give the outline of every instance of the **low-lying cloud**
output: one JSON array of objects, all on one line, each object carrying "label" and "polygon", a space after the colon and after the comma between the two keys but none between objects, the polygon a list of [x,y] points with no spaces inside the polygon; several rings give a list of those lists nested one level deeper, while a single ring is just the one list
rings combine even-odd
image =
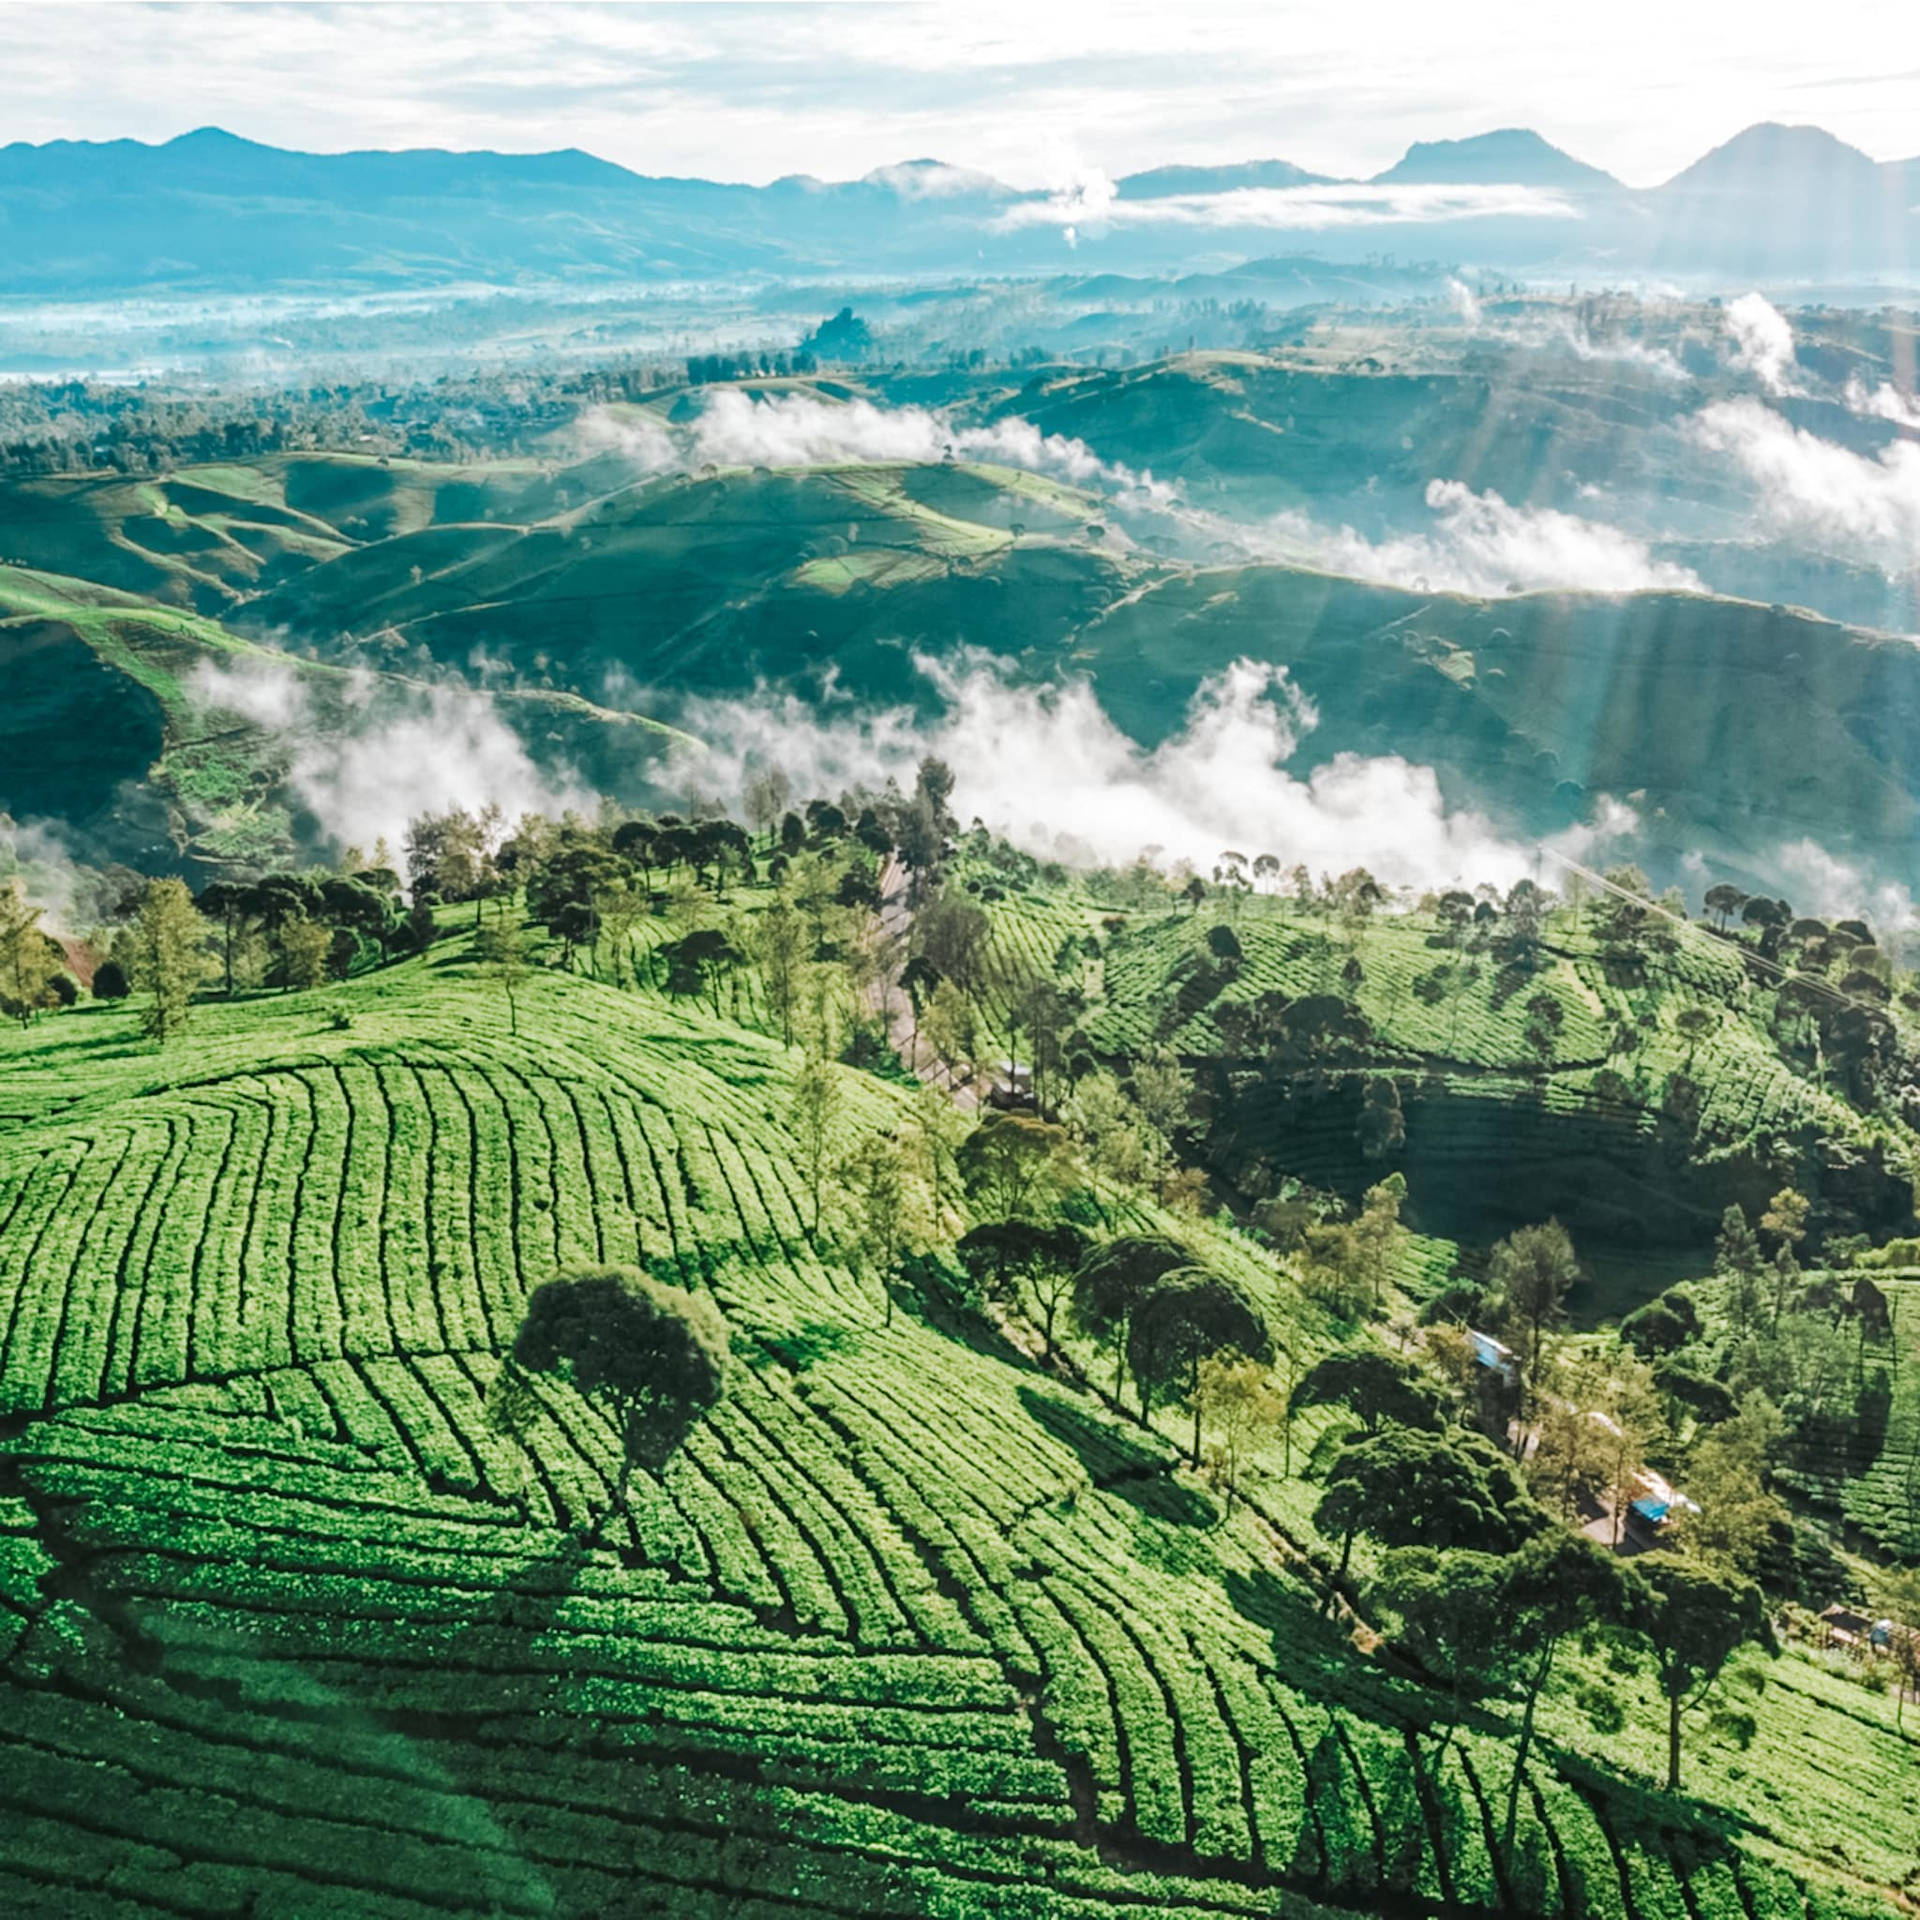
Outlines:
[{"label": "low-lying cloud", "polygon": [[1214,538],[1237,543],[1252,557],[1275,559],[1392,585],[1492,598],[1549,589],[1613,592],[1703,589],[1689,569],[1655,559],[1644,541],[1610,525],[1555,510],[1514,506],[1493,490],[1479,494],[1459,480],[1433,480],[1426,489],[1426,504],[1435,516],[1430,529],[1373,540],[1349,526],[1329,528],[1302,511],[1287,512],[1250,528],[1214,522]]},{"label": "low-lying cloud", "polygon": [[1805,540],[1892,574],[1910,571],[1920,562],[1920,443],[1897,439],[1868,458],[1797,427],[1757,399],[1744,398],[1712,404],[1694,417],[1690,428],[1706,450],[1732,458],[1758,491],[1762,511],[1777,532]]},{"label": "low-lying cloud", "polygon": [[[1502,834],[1481,812],[1447,806],[1433,770],[1397,757],[1342,753],[1300,775],[1287,766],[1318,719],[1310,698],[1277,666],[1244,658],[1199,684],[1179,729],[1156,747],[1142,747],[1115,726],[1084,677],[1040,686],[1018,683],[985,655],[955,661],[915,660],[941,696],[944,712],[928,723],[907,708],[837,709],[763,689],[751,697],[695,701],[681,723],[711,744],[708,755],[670,766],[667,777],[722,799],[734,798],[755,766],[781,766],[803,793],[910,783],[922,755],[939,754],[955,772],[954,808],[962,819],[976,817],[1038,855],[1080,864],[1126,865],[1139,857],[1208,870],[1226,847],[1334,873],[1361,864],[1390,885],[1427,886],[1453,880],[1506,883],[1542,869],[1539,851]],[[1608,805],[1604,826],[1566,835],[1563,850],[1583,858],[1601,838],[1630,828],[1632,811]]]},{"label": "low-lying cloud", "polygon": [[1795,344],[1791,325],[1780,311],[1755,290],[1730,301],[1725,311],[1726,325],[1734,343],[1734,365],[1752,373],[1768,393],[1777,397],[1800,391],[1792,376],[1795,369]]},{"label": "low-lying cloud", "polygon": [[286,786],[333,841],[369,851],[382,836],[398,849],[409,821],[423,813],[498,804],[510,819],[524,812],[593,807],[594,799],[574,778],[544,774],[503,719],[492,696],[463,687],[398,685],[363,671],[342,676],[338,696],[321,703],[306,676],[291,666],[267,663],[231,669],[202,662],[188,686],[198,704],[240,717],[274,736],[287,753]]},{"label": "low-lying cloud", "polygon": [[1852,412],[1862,417],[1883,419],[1908,428],[1920,429],[1920,404],[1889,382],[1882,382],[1870,392],[1859,375],[1850,376],[1845,392],[1846,404]]},{"label": "low-lying cloud", "polygon": [[1521,184],[1405,184],[1337,183],[1156,196],[1137,200],[1121,198],[1112,180],[1098,174],[1083,176],[1044,199],[1023,200],[1005,209],[993,223],[1003,230],[1052,225],[1077,235],[1113,227],[1169,226],[1314,232],[1388,225],[1427,225],[1486,218],[1580,219],[1580,209],[1560,193]]},{"label": "low-lying cloud", "polygon": [[1876,876],[1863,867],[1834,854],[1809,837],[1777,848],[1773,863],[1784,879],[1788,895],[1799,912],[1830,918],[1857,916],[1866,919],[1879,935],[1912,935],[1920,926],[1920,910],[1910,889],[1904,884]]},{"label": "low-lying cloud", "polygon": [[838,403],[807,392],[759,397],[730,388],[715,390],[690,422],[668,426],[649,416],[631,417],[599,412],[582,425],[590,449],[617,448],[651,472],[710,465],[802,468],[852,464],[937,464],[948,458],[1020,468],[1076,485],[1170,501],[1176,492],[1145,471],[1103,459],[1081,439],[1044,432],[1024,417],[1008,416],[986,425],[960,426],[946,412],[916,405],[883,408],[861,398]]}]

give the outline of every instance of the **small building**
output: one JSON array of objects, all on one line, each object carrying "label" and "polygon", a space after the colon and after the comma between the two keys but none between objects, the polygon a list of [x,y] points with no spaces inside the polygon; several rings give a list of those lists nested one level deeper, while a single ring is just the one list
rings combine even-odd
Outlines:
[{"label": "small building", "polygon": [[1510,1383],[1518,1377],[1518,1357],[1511,1349],[1489,1334],[1468,1328],[1466,1334],[1478,1365],[1499,1374]]},{"label": "small building", "polygon": [[1675,1489],[1659,1474],[1651,1469],[1643,1469],[1634,1478],[1635,1495],[1628,1503],[1626,1518],[1627,1525],[1646,1536],[1657,1537],[1686,1513],[1699,1511],[1697,1503]]}]

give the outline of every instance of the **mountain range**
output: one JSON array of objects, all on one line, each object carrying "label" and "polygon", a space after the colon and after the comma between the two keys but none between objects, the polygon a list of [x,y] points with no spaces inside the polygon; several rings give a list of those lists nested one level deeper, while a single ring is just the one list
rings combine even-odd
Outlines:
[{"label": "mountain range", "polygon": [[764,276],[1031,271],[1096,260],[1101,268],[1223,265],[1304,242],[1331,259],[1394,253],[1516,267],[1559,267],[1616,278],[1647,270],[1702,279],[1903,280],[1920,260],[1920,159],[1881,163],[1814,127],[1750,127],[1657,188],[1636,191],[1522,128],[1418,144],[1371,180],[1338,179],[1275,158],[1222,166],[1166,166],[1049,195],[931,160],[914,160],[841,183],[793,175],[762,186],[641,175],[576,149],[529,155],[421,150],[315,154],[281,150],[207,127],[155,146],[132,141],[16,143],[0,148],[0,293],[383,288]]}]

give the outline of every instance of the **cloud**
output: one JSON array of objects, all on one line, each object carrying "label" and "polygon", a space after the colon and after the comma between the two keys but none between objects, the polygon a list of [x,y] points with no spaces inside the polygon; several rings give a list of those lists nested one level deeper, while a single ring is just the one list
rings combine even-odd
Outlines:
[{"label": "cloud", "polygon": [[1800,911],[1826,918],[1863,917],[1880,934],[1910,934],[1920,927],[1920,910],[1909,887],[1896,881],[1879,878],[1807,838],[1778,847],[1773,860],[1784,880],[1788,896]]},{"label": "cloud", "polygon": [[1758,400],[1745,398],[1711,404],[1692,419],[1690,430],[1708,451],[1732,457],[1759,491],[1763,511],[1775,529],[1894,573],[1910,571],[1920,559],[1920,444],[1897,439],[1870,459],[1800,429]]},{"label": "cloud", "polygon": [[1447,283],[1448,299],[1466,326],[1478,330],[1483,324],[1482,308],[1479,298],[1465,282],[1457,277],[1450,277]]},{"label": "cloud", "polygon": [[1044,432],[1023,417],[1009,416],[984,426],[959,426],[946,412],[914,405],[885,409],[863,399],[837,403],[808,392],[756,397],[732,388],[713,391],[691,423],[669,427],[647,416],[614,415],[603,408],[582,422],[583,445],[588,451],[621,450],[650,472],[707,465],[800,468],[846,464],[936,464],[949,457],[1021,468],[1081,487],[1098,487],[1167,504],[1176,492],[1146,472],[1100,458],[1083,440]]},{"label": "cloud", "polygon": [[[731,801],[754,766],[781,765],[801,792],[910,783],[920,757],[938,753],[955,770],[955,812],[977,818],[1037,854],[1080,864],[1126,864],[1145,853],[1164,866],[1185,862],[1205,870],[1227,846],[1335,872],[1363,864],[1388,884],[1422,886],[1454,880],[1508,883],[1541,867],[1539,852],[1503,835],[1478,811],[1447,807],[1433,770],[1398,757],[1343,753],[1299,776],[1287,764],[1318,719],[1310,698],[1277,666],[1244,658],[1199,684],[1178,730],[1156,747],[1142,747],[1113,724],[1084,677],[1041,686],[1015,684],[1005,666],[977,653],[954,663],[916,657],[944,707],[930,724],[905,707],[861,710],[760,689],[753,697],[694,701],[681,717],[684,726],[711,744],[710,754],[669,766],[668,779]],[[1575,830],[1565,848],[1581,855],[1634,816],[1621,808],[1598,827]]]},{"label": "cloud", "polygon": [[1734,299],[1725,310],[1726,324],[1735,344],[1734,364],[1752,373],[1770,395],[1780,396],[1802,391],[1790,376],[1796,365],[1793,331],[1785,316],[1756,290]]},{"label": "cloud", "polygon": [[1487,597],[1550,589],[1625,592],[1653,590],[1703,590],[1696,575],[1684,568],[1654,559],[1646,543],[1610,525],[1554,510],[1512,506],[1496,492],[1477,493],[1459,480],[1433,480],[1427,488],[1426,503],[1436,516],[1432,529],[1373,541],[1350,526],[1329,528],[1298,511],[1284,513],[1258,526],[1238,527],[1215,520],[1209,526],[1216,539],[1238,544],[1252,557],[1280,560],[1394,585]]},{"label": "cloud", "polygon": [[1524,185],[1384,185],[1349,183],[1167,195],[1138,200],[1120,199],[1107,176],[1094,172],[1042,199],[1026,199],[1004,209],[992,223],[1003,231],[1052,224],[1071,230],[1157,226],[1295,231],[1329,231],[1382,225],[1431,224],[1486,218],[1581,219],[1580,210],[1560,194]]},{"label": "cloud", "polygon": [[235,715],[276,736],[289,756],[285,784],[335,842],[370,849],[382,835],[397,847],[410,820],[425,812],[497,803],[507,815],[594,807],[594,798],[575,778],[543,773],[502,718],[491,696],[462,687],[397,685],[363,672],[345,676],[337,709],[322,711],[311,685],[294,669],[273,663],[226,669],[203,661],[188,683],[189,696],[202,705]]},{"label": "cloud", "polygon": [[1920,429],[1920,404],[1890,383],[1882,382],[1870,393],[1859,375],[1850,376],[1845,392],[1845,401],[1850,410],[1863,417],[1884,419],[1909,428]]}]

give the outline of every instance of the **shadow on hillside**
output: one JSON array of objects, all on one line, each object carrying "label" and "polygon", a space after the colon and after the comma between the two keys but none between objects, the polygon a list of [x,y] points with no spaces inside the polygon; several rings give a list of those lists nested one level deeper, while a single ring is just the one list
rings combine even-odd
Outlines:
[{"label": "shadow on hillside", "polygon": [[1181,1457],[1157,1438],[1128,1430],[1109,1419],[1045,1389],[1023,1386],[1018,1390],[1021,1404],[1038,1425],[1072,1452],[1096,1489],[1113,1493],[1150,1518],[1181,1526],[1210,1526],[1218,1516],[1215,1504],[1200,1490],[1174,1477]]}]

